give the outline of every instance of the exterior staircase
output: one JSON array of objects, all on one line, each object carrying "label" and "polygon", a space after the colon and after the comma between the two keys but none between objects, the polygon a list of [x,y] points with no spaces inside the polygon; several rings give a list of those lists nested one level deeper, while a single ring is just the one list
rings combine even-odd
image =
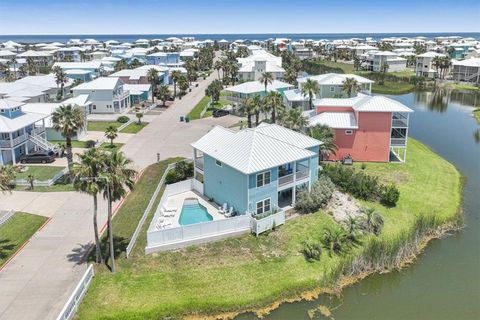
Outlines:
[{"label": "exterior staircase", "polygon": [[56,152],[56,153],[60,151],[58,146],[49,142],[41,136],[37,135],[32,132],[28,137],[28,140],[44,151],[52,151]]}]

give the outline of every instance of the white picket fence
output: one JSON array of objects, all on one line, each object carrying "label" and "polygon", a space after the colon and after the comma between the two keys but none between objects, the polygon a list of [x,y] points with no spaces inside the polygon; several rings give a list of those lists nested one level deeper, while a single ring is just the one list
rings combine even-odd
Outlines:
[{"label": "white picket fence", "polygon": [[86,292],[90,283],[94,276],[94,272],[93,265],[89,265],[86,271],[77,285],[74,291],[63,308],[59,315],[58,314],[57,320],[68,320],[72,319]]},{"label": "white picket fence", "polygon": [[168,165],[157,186],[154,193],[150,199],[148,204],[136,228],[128,245],[126,249],[126,257],[128,258],[137,240],[139,234],[143,226],[148,215],[151,210],[156,199],[162,187],[165,182],[165,178],[169,171],[175,167],[175,163]]},{"label": "white picket fence", "polygon": [[[58,180],[66,174],[68,173],[68,168],[64,168],[64,169],[60,171],[56,174],[50,179],[46,180],[34,180],[33,184],[34,186],[43,187],[47,187],[51,186]],[[15,182],[16,185],[25,186],[30,186],[30,182],[28,180],[24,179],[17,179]]]},{"label": "white picket fence", "polygon": [[4,224],[5,223],[11,218],[13,217],[16,212],[13,210],[8,211],[5,215],[4,215],[0,217],[0,225]]},{"label": "white picket fence", "polygon": [[147,241],[148,245],[145,249],[146,254],[152,253],[158,251],[167,250],[171,248],[180,247],[190,244],[206,242],[210,240],[218,239],[250,231],[250,215],[242,215],[226,219],[218,220],[171,228],[160,230],[149,230],[147,233]]},{"label": "white picket fence", "polygon": [[258,220],[254,217],[251,217],[251,229],[253,233],[257,236],[262,233],[264,232],[272,229],[274,225],[276,226],[283,225],[285,222],[285,211],[282,210],[274,214],[268,216],[264,218]]}]

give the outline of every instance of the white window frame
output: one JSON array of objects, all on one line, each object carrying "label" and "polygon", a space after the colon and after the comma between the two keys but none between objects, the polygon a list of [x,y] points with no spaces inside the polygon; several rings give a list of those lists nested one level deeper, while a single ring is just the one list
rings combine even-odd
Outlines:
[{"label": "white window frame", "polygon": [[347,130],[345,130],[345,135],[353,135],[353,130],[349,129]]},{"label": "white window frame", "polygon": [[[271,198],[267,198],[256,202],[255,210],[256,214],[261,214],[272,210],[272,207]],[[265,202],[268,201],[268,206],[269,210],[264,210],[266,209],[266,205]],[[261,212],[259,212],[259,209],[258,204],[260,203],[262,204],[260,210],[261,208]]]},{"label": "white window frame", "polygon": [[215,160],[215,164],[219,167],[223,167],[223,163],[220,161],[216,159]]},{"label": "white window frame", "polygon": [[[266,171],[259,173],[256,174],[256,186],[257,188],[269,185],[271,182],[271,171],[269,170],[267,171]],[[267,172],[269,176],[269,179],[267,184],[266,182],[266,177],[265,179]],[[262,175],[261,184],[260,186],[259,183],[258,177]]]},{"label": "white window frame", "polygon": [[335,86],[330,86],[330,92],[335,92]]}]

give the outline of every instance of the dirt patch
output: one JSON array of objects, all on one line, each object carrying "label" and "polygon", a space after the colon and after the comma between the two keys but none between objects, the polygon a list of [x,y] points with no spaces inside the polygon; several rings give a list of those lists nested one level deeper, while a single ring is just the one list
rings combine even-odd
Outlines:
[{"label": "dirt patch", "polygon": [[349,216],[356,217],[361,215],[361,209],[353,197],[347,194],[343,193],[339,191],[334,191],[332,197],[327,206],[326,211],[333,216],[333,217],[337,222],[341,222],[347,220]]}]

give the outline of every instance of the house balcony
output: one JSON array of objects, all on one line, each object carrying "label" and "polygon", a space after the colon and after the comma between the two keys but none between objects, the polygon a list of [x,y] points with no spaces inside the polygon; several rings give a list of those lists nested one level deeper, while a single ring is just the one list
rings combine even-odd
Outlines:
[{"label": "house balcony", "polygon": [[28,136],[24,134],[21,135],[11,140],[0,140],[0,147],[9,148],[15,147],[16,146],[24,142],[28,139]]},{"label": "house balcony", "polygon": [[406,137],[400,138],[393,138],[392,136],[390,145],[393,146],[402,147],[406,146],[407,140],[407,138]]},{"label": "house balcony", "polygon": [[296,172],[296,181],[301,180],[309,177],[310,173],[310,172],[309,168],[302,168]]},{"label": "house balcony", "polygon": [[403,128],[407,128],[408,126],[408,121],[405,119],[392,119],[392,127]]},{"label": "house balcony", "polygon": [[194,161],[195,168],[199,169],[201,171],[205,170],[204,169],[204,158],[202,157],[197,157],[199,158],[195,158]]},{"label": "house balcony", "polygon": [[41,126],[37,127],[36,127],[32,130],[31,134],[36,135],[37,135],[41,134],[45,132],[45,127]]},{"label": "house balcony", "polygon": [[285,175],[278,178],[278,185],[279,187],[287,185],[291,183],[293,183],[294,175],[292,174],[287,174],[289,175]]},{"label": "house balcony", "polygon": [[129,96],[130,95],[129,91],[123,91],[122,93],[118,94],[114,94],[113,96],[113,100],[115,101],[119,101],[123,100]]}]

